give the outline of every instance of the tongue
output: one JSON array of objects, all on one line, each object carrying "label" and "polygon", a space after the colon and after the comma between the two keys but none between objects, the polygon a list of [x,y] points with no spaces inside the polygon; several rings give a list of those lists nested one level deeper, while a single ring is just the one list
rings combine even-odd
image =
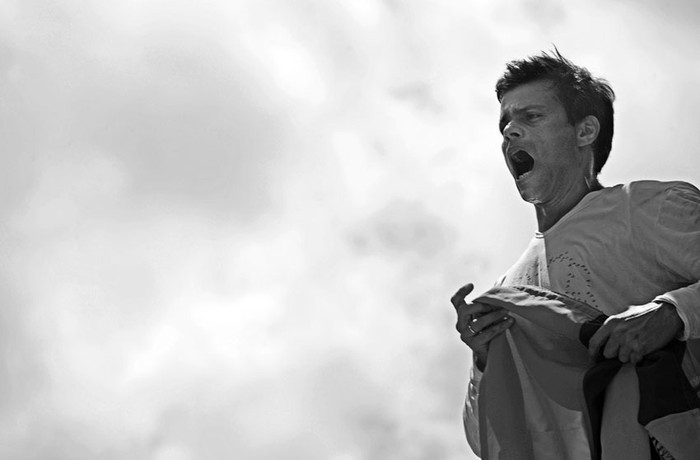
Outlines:
[{"label": "tongue", "polygon": [[532,160],[532,157],[524,151],[521,150],[516,152],[512,155],[513,160],[517,162],[522,163],[528,162]]},{"label": "tongue", "polygon": [[513,153],[511,160],[516,174],[516,178],[520,177],[531,170],[534,165],[534,159],[526,152],[522,150]]}]

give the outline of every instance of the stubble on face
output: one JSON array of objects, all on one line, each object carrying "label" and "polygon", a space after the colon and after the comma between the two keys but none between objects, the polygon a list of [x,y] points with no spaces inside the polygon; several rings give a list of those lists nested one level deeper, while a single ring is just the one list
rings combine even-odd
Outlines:
[{"label": "stubble on face", "polygon": [[557,97],[550,81],[543,80],[523,84],[505,93],[501,103],[501,117],[500,126],[503,136],[502,150],[509,170],[515,179],[516,185],[523,199],[537,206],[557,205],[558,201],[565,201],[570,194],[572,187],[577,187],[581,177],[581,156],[576,143],[575,127],[569,123],[565,109]]}]

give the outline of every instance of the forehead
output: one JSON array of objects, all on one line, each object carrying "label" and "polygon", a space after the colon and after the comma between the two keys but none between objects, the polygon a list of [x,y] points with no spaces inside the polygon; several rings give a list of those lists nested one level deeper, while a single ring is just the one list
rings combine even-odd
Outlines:
[{"label": "forehead", "polygon": [[563,108],[556,94],[553,84],[548,80],[539,80],[520,85],[506,92],[503,96],[501,103],[501,112],[509,112],[532,106],[543,106],[550,109]]}]

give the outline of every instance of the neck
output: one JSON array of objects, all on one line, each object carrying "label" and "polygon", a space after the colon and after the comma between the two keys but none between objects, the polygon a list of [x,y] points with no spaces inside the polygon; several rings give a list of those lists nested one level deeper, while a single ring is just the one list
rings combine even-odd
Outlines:
[{"label": "neck", "polygon": [[586,183],[584,187],[580,187],[572,190],[559,201],[550,203],[536,203],[535,206],[539,232],[545,232],[553,226],[565,215],[572,209],[590,192],[602,189],[603,187],[597,179],[593,179],[592,183]]}]

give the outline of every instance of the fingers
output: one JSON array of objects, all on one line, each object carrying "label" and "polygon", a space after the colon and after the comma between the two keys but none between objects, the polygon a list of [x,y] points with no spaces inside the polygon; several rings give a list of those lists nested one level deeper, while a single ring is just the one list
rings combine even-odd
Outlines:
[{"label": "fingers", "polygon": [[490,326],[494,322],[506,316],[506,310],[492,311],[491,307],[481,304],[466,304],[458,309],[458,318],[456,327],[460,334],[469,334],[473,336],[478,334],[482,330]]},{"label": "fingers", "polygon": [[486,362],[489,342],[510,327],[515,321],[507,315],[507,310],[476,302],[466,302],[465,298],[473,291],[474,285],[469,283],[459,289],[451,298],[451,302],[457,311],[458,318],[456,326],[462,340],[472,351],[476,358],[477,366],[482,370]]},{"label": "fingers", "polygon": [[476,330],[476,334],[473,334],[467,329],[460,331],[460,336],[463,342],[469,346],[474,350],[478,350],[486,347],[490,341],[513,325],[514,321],[511,317],[504,318],[501,313],[499,322],[498,321],[478,330],[474,326],[472,329]]},{"label": "fingers", "polygon": [[477,318],[474,318],[471,322],[471,328],[476,335],[488,328],[509,318],[507,310],[503,309],[498,309],[482,315]]},{"label": "fingers", "polygon": [[[627,347],[618,347],[618,350],[611,352],[611,354],[610,358],[617,356],[618,360],[622,362],[622,363],[626,363],[630,361],[630,357],[632,350]],[[606,357],[608,357],[607,354]],[[604,354],[605,356],[605,351]]]},{"label": "fingers", "polygon": [[645,354],[643,349],[643,345],[636,335],[626,333],[622,330],[620,321],[609,318],[603,326],[594,334],[589,343],[589,354],[596,359],[606,358],[607,359],[613,359],[617,358],[622,363],[630,363],[635,364],[641,361]]},{"label": "fingers", "polygon": [[[605,358],[610,359],[617,357],[620,344],[616,337],[612,336],[613,329],[609,322],[606,322],[591,338],[589,344],[589,355],[597,360]],[[629,354],[625,356],[629,359]]]},{"label": "fingers", "polygon": [[472,283],[468,283],[460,288],[451,298],[451,302],[457,311],[459,315],[469,315],[473,316],[495,310],[496,308],[485,304],[477,303],[467,303],[465,300],[466,296],[472,292],[474,287]]},{"label": "fingers", "polygon": [[620,349],[620,345],[621,345],[617,339],[617,337],[612,334],[608,336],[608,339],[603,349],[603,356],[608,359],[611,359],[617,357],[624,357],[625,359],[629,359],[629,354],[625,348],[624,352]]},{"label": "fingers", "polygon": [[[483,316],[492,312],[500,312],[500,316],[504,316],[508,313],[506,310],[485,304],[476,302],[477,303],[464,303],[457,308],[458,322],[463,321],[470,321],[478,318],[480,321]],[[498,313],[494,316],[499,317]]]},{"label": "fingers", "polygon": [[472,283],[468,283],[460,288],[451,298],[451,302],[456,309],[458,314],[457,328],[460,334],[467,334],[476,335],[484,329],[488,328],[492,324],[500,321],[507,317],[507,311],[504,309],[477,302],[471,302],[467,303],[465,300],[466,296],[472,292],[474,287]]},{"label": "fingers", "polygon": [[629,362],[636,365],[638,363],[642,360],[644,356],[641,352],[632,352],[630,353]]},{"label": "fingers", "polygon": [[[625,346],[620,346],[617,355],[618,360],[623,363],[627,363],[636,364],[642,360],[643,354],[637,351],[632,348]],[[612,358],[616,357],[613,354]]]},{"label": "fingers", "polygon": [[482,304],[474,304],[461,308],[456,327],[464,341],[466,338],[470,343],[472,338],[481,337],[475,343],[488,342],[489,335],[484,333],[489,332],[496,326],[503,326],[507,328],[508,325],[506,320],[513,320],[508,315],[506,310],[502,309],[492,310],[480,316],[476,317],[466,314],[462,314],[469,307],[477,307]]},{"label": "fingers", "polygon": [[606,346],[610,333],[609,322],[605,321],[607,322],[597,330],[591,338],[589,342],[589,346],[588,350],[590,356],[597,359],[601,356],[601,349]]},{"label": "fingers", "polygon": [[465,303],[465,297],[471,293],[474,287],[472,283],[468,283],[459,289],[451,298],[451,302],[455,308],[459,308],[459,306]]},{"label": "fingers", "polygon": [[639,344],[635,341],[631,341],[628,343],[620,343],[613,334],[609,339],[603,352],[603,356],[608,359],[612,359],[617,358],[620,362],[636,364],[640,362],[644,355],[640,349]]}]

